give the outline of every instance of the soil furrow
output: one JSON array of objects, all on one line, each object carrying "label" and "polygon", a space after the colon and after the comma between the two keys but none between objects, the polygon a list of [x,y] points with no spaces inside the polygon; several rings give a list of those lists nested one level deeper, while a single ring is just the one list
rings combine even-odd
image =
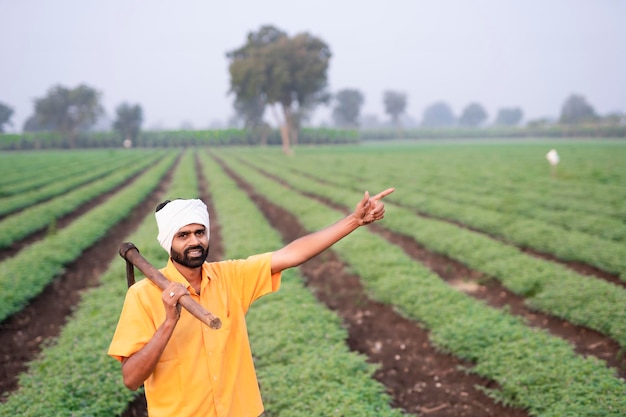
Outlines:
[{"label": "soil furrow", "polygon": [[[59,218],[54,221],[54,229],[60,230],[67,226],[77,218],[91,210],[93,208],[104,203],[108,199],[123,188],[127,186],[141,176],[148,168],[145,168],[129,178],[125,182],[85,203],[81,205],[71,212]],[[6,248],[0,249],[0,262],[7,258],[15,256],[20,251],[24,248],[46,237],[49,232],[48,228],[43,228],[18,241],[14,242],[10,247]]]},{"label": "soil furrow", "polygon": [[[42,342],[57,336],[80,299],[81,294],[84,290],[98,285],[98,279],[118,253],[118,248],[123,239],[139,225],[144,217],[153,211],[167,187],[178,160],[158,187],[122,221],[109,230],[106,235],[92,246],[83,252],[79,259],[67,265],[63,274],[57,277],[46,288],[23,309],[0,324],[0,392],[11,392],[17,388],[17,377],[27,369],[27,363],[36,358],[40,351]],[[77,210],[59,220],[59,227],[62,227],[105,200],[115,191],[111,191],[84,205]]]},{"label": "soil furrow", "polygon": [[[222,260],[224,255],[224,249],[219,218],[219,214],[215,209],[212,200],[207,179],[203,174],[202,162],[196,154],[195,162],[199,185],[199,197],[207,205],[210,216],[210,249],[207,261],[212,262]],[[121,417],[148,417],[146,399],[144,394],[140,392],[121,415]]]},{"label": "soil furrow", "polygon": [[[530,309],[526,304],[523,297],[517,295],[508,290],[497,280],[472,269],[453,259],[430,251],[417,242],[413,238],[389,231],[379,224],[373,224],[371,229],[392,243],[402,248],[404,252],[430,269],[453,286],[473,297],[483,300],[488,304],[496,308],[508,308],[511,313],[524,318],[530,326],[542,328],[572,344],[576,352],[584,356],[594,356],[605,361],[607,365],[616,369],[620,377],[626,378],[626,358],[621,351],[619,344],[612,339],[594,330],[573,324],[563,319]],[[318,195],[299,191],[293,190],[340,211],[347,213],[348,209]],[[293,189],[288,183],[272,174],[259,168],[254,168],[260,173],[289,188]]]},{"label": "soil furrow", "polygon": [[416,208],[404,206],[398,203],[398,206],[411,210],[421,217],[442,221],[452,224],[460,228],[474,232],[483,235],[507,245],[516,247],[523,252],[532,256],[553,262],[561,265],[572,270],[577,273],[585,276],[589,276],[601,279],[618,286],[626,288],[626,282],[620,279],[618,275],[601,269],[595,266],[578,261],[570,261],[561,259],[552,254],[541,252],[529,247],[519,247],[499,236],[493,235],[454,220],[435,216],[415,210]]},{"label": "soil furrow", "polygon": [[[384,385],[393,399],[393,405],[414,414],[427,414],[437,417],[528,416],[524,410],[507,407],[497,403],[475,387],[497,388],[494,382],[466,372],[473,365],[452,356],[439,352],[430,344],[427,331],[414,322],[399,315],[392,306],[378,303],[367,296],[358,277],[347,272],[347,267],[330,249],[300,266],[307,283],[318,298],[342,318],[349,333],[348,344],[351,349],[367,356],[369,361],[380,366],[374,377]],[[226,166],[222,165],[226,171],[259,207],[275,229],[283,235],[283,240],[287,243],[307,233],[293,215],[256,193],[252,187]]]},{"label": "soil furrow", "polygon": [[[530,255],[562,265],[582,275],[596,277],[619,286],[626,288],[626,282],[619,278],[618,274],[612,273],[601,269],[595,266],[578,261],[570,261],[561,259],[549,253],[544,253],[528,247],[517,247],[522,251]],[[513,244],[500,237],[467,225],[459,221],[443,217],[435,216],[431,214],[417,210],[413,207],[408,206],[398,203],[393,203],[398,206],[406,209],[414,211],[416,215],[425,218],[441,221],[452,224],[460,228],[474,232],[483,235],[507,245],[513,246]],[[328,182],[321,179],[296,170],[292,170],[293,172],[306,177],[317,183],[324,184],[328,184]],[[271,177],[276,178],[273,174],[264,171],[246,161],[240,160],[253,168],[258,170]]]}]

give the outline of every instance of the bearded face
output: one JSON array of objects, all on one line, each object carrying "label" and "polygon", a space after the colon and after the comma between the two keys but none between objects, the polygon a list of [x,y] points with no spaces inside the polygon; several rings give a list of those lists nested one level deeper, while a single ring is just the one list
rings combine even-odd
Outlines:
[{"label": "bearded face", "polygon": [[173,261],[190,268],[196,268],[201,266],[205,261],[208,255],[209,246],[205,247],[198,245],[186,249],[182,252],[178,252],[173,247],[171,250],[171,257]]},{"label": "bearded face", "polygon": [[173,239],[170,251],[170,255],[173,261],[186,267],[193,268],[200,267],[205,261],[208,255],[209,245],[208,237],[204,225],[192,224],[180,229]]}]

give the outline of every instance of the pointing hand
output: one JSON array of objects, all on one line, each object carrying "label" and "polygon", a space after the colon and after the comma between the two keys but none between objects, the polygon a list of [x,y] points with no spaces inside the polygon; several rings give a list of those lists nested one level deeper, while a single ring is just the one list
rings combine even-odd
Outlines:
[{"label": "pointing hand", "polygon": [[384,219],[385,208],[382,199],[393,192],[396,188],[389,188],[371,197],[370,196],[368,191],[365,192],[362,200],[357,204],[353,214],[359,225],[366,225],[378,220]]}]

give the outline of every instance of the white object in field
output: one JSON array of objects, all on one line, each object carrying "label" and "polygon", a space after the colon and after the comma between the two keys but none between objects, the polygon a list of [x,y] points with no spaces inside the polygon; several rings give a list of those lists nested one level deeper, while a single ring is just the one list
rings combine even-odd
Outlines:
[{"label": "white object in field", "polygon": [[558,154],[556,150],[555,149],[551,149],[546,155],[546,157],[548,161],[552,166],[556,166],[559,163],[560,159]]},{"label": "white object in field", "polygon": [[123,141],[123,144],[124,148],[131,148],[132,146],[132,141],[129,139],[127,139]]}]

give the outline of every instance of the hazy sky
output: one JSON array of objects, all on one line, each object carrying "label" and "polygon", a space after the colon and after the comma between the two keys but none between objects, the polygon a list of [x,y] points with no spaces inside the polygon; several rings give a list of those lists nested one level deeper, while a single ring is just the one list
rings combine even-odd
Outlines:
[{"label": "hazy sky", "polygon": [[[84,83],[100,91],[106,112],[113,119],[116,106],[124,101],[143,105],[146,127],[179,128],[185,121],[196,128],[206,128],[217,120],[223,123],[233,114],[226,52],[244,45],[247,33],[270,23],[292,35],[306,31],[325,40],[333,53],[328,74],[330,91],[356,87],[366,96],[362,114],[376,114],[381,121],[387,119],[381,99],[385,90],[403,91],[408,97],[407,114],[419,121],[426,107],[436,101],[446,100],[457,115],[473,100],[483,104],[491,121],[500,107],[521,106],[527,119],[558,116],[565,98],[574,93],[583,95],[599,114],[626,110],[626,0],[383,0],[246,0],[213,1],[205,0],[100,0],[0,0],[0,101],[14,108],[14,130],[21,130],[24,120],[33,113],[33,99],[42,97],[57,83],[70,88]],[[313,120],[317,122],[330,120],[330,107],[318,109]]]}]

